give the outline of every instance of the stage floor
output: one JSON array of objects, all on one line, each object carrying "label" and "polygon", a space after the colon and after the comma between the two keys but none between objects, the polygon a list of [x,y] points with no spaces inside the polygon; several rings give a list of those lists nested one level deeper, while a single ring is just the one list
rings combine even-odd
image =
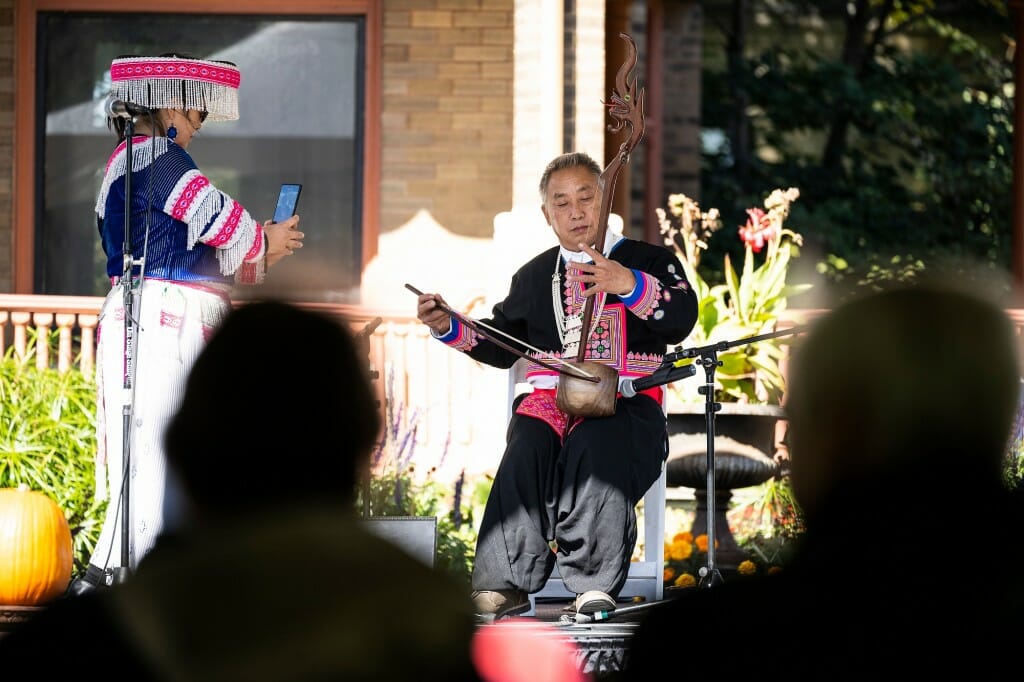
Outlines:
[{"label": "stage floor", "polygon": [[[628,645],[637,626],[650,607],[659,602],[649,603],[620,602],[607,620],[577,623],[571,600],[549,599],[538,599],[535,611],[530,615],[505,620],[511,626],[527,626],[543,623],[550,626],[545,632],[547,636],[560,638],[573,644],[578,668],[589,675],[594,682],[612,682],[620,677],[628,661]],[[1,606],[0,611],[0,636],[41,608],[34,607]]]},{"label": "stage floor", "polygon": [[549,635],[567,640],[572,643],[575,649],[579,668],[592,676],[594,680],[615,680],[624,669],[628,661],[628,648],[629,642],[639,622],[654,603],[619,602],[616,611],[610,613],[608,619],[582,622],[576,617],[571,600],[551,599],[538,599],[533,614],[509,620],[514,623],[528,625],[539,622],[550,625]]},{"label": "stage floor", "polygon": [[[568,624],[572,621],[576,621],[576,616],[572,600],[552,598],[541,598],[536,600],[536,610],[531,616],[537,620],[557,624]],[[640,620],[652,604],[642,602],[620,601],[609,619],[602,621],[595,621],[590,624],[612,623],[630,623],[634,624]]]}]

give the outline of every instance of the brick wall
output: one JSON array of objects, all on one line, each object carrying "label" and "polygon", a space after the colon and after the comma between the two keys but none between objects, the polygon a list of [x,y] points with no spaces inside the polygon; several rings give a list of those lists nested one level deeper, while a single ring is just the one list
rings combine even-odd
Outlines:
[{"label": "brick wall", "polygon": [[13,290],[12,255],[12,203],[11,199],[13,187],[12,177],[13,161],[14,49],[13,0],[0,0],[0,291],[9,291]]},{"label": "brick wall", "polygon": [[382,94],[381,233],[390,231],[406,223],[420,209],[428,210],[437,222],[456,234],[478,237],[492,236],[494,215],[512,206],[513,118],[513,42],[514,0],[386,0],[383,11]]},{"label": "brick wall", "polygon": [[[513,207],[513,49],[516,0],[385,0],[383,11],[381,157],[381,232],[387,233],[406,223],[421,209],[427,210],[442,226],[459,235],[488,238],[492,235],[494,214]],[[13,110],[13,0],[0,0],[0,155],[9,162],[0,164],[0,291],[12,290],[11,218]],[[693,118],[687,127],[666,121],[665,191],[687,191],[697,168],[677,168],[693,135],[683,129],[696,124]],[[679,102],[699,102],[699,78],[685,80],[668,88]],[[697,56],[696,66],[699,70],[699,26],[694,33],[687,29],[683,39],[690,44],[683,50],[673,46],[667,53],[685,59]],[[666,112],[681,111],[666,101]],[[684,130],[683,139],[671,138],[678,130]],[[668,73],[675,73],[679,64],[669,64]],[[642,182],[642,173],[635,173],[632,182]],[[597,104],[592,104],[597,116],[602,114]]]},{"label": "brick wall", "polygon": [[700,2],[666,3],[664,42],[664,87],[665,97],[663,134],[663,194],[683,193],[695,198],[700,196],[700,120],[703,18]]}]

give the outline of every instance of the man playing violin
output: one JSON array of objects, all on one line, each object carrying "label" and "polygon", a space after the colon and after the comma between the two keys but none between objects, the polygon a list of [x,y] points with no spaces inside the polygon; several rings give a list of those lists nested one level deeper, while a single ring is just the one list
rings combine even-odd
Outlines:
[{"label": "man playing violin", "polygon": [[[493,308],[492,317],[475,323],[452,313],[439,294],[419,294],[417,316],[440,341],[480,362],[507,369],[521,356],[529,359],[525,377],[534,390],[517,398],[507,433],[507,443],[486,504],[477,543],[472,584],[477,613],[486,618],[501,618],[529,610],[529,594],[541,590],[556,565],[566,588],[576,593],[575,610],[585,614],[614,609],[617,596],[625,582],[637,535],[636,504],[658,476],[666,458],[668,438],[661,385],[624,397],[613,390],[609,416],[585,416],[565,407],[558,384],[567,373],[577,377],[584,366],[605,365],[619,381],[650,375],[660,364],[668,346],[682,342],[697,322],[697,300],[679,261],[669,249],[608,232],[602,223],[601,167],[585,153],[568,153],[551,160],[540,179],[541,210],[560,243],[530,260],[514,274],[507,297]],[[532,349],[529,354],[518,354],[484,331],[489,328]],[[582,359],[581,366],[568,361]]]}]

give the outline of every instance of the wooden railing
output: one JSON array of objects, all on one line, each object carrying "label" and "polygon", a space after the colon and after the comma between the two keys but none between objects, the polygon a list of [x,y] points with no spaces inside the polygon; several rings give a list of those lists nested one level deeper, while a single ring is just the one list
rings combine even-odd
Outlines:
[{"label": "wooden railing", "polygon": [[[40,368],[55,367],[63,372],[75,365],[85,373],[94,371],[96,334],[103,301],[102,297],[0,294],[0,356],[12,346],[15,357],[25,358],[30,352],[34,353],[35,365]],[[379,317],[411,326],[419,323],[415,318],[350,305],[349,304],[299,304],[307,308],[320,310],[347,320],[354,331],[361,331],[369,321]],[[57,345],[30,343],[30,339],[56,334]],[[374,349],[381,353],[385,349],[379,344],[370,344]],[[373,336],[380,337],[386,336],[385,331],[378,331]]]},{"label": "wooden railing", "polygon": [[[375,383],[381,404],[397,409],[385,415],[398,431],[415,429],[416,463],[421,472],[437,470],[443,478],[463,470],[472,473],[492,471],[503,449],[508,384],[507,374],[466,358],[430,338],[428,329],[410,314],[339,304],[300,304],[345,319],[356,332],[378,317],[383,320],[370,336],[369,363],[380,376]],[[94,371],[96,334],[103,298],[97,297],[53,296],[0,294],[0,353],[12,347],[15,357],[24,358],[34,351],[36,367],[54,367],[63,372],[74,366],[89,374]],[[793,309],[781,321],[781,327],[805,324],[821,311]],[[1019,335],[1024,327],[1024,309],[1008,309]],[[31,339],[43,335],[56,337],[55,349],[49,344],[33,344]]]},{"label": "wooden railing", "polygon": [[[47,338],[52,331],[56,330],[58,337],[56,365],[61,371],[66,371],[75,363],[86,373],[93,372],[95,356],[95,335],[102,298],[89,297],[19,295],[0,294],[0,350],[0,354],[7,353],[8,344],[13,345],[15,357],[24,358],[30,352],[29,331],[34,330],[37,337]],[[42,369],[51,365],[50,343],[34,346],[36,366]]]},{"label": "wooden railing", "polygon": [[[506,380],[503,373],[475,363],[430,338],[428,329],[410,314],[349,305],[307,303],[300,306],[338,316],[358,332],[378,316],[382,321],[369,337],[369,364],[378,376],[375,385],[381,405],[397,408],[384,414],[398,423],[391,425],[399,432],[415,429],[417,468],[423,471],[442,469],[485,471],[494,463],[490,455],[499,456],[505,427],[486,417],[487,405],[497,405],[495,414],[504,414]],[[75,366],[90,375],[95,371],[95,347],[103,297],[85,297],[0,294],[0,354],[12,352],[15,357],[32,360],[38,368],[52,367],[64,372]],[[47,338],[51,343],[38,344],[36,338]],[[478,456],[482,449],[488,456]]]}]

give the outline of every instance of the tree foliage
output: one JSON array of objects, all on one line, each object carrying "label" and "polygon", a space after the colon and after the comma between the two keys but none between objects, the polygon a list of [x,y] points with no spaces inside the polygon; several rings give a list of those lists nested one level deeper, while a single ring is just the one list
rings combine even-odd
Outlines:
[{"label": "tree foliage", "polygon": [[836,293],[887,279],[906,279],[927,268],[950,267],[973,273],[979,263],[996,272],[1009,271],[1011,242],[1013,105],[1013,37],[1005,3],[988,0],[954,2],[883,0],[832,1],[724,0],[704,2],[706,44],[714,46],[705,57],[702,122],[704,130],[721,130],[724,143],[703,151],[702,203],[739,215],[770,187],[799,187],[802,199],[790,221],[804,234],[806,254]]}]

